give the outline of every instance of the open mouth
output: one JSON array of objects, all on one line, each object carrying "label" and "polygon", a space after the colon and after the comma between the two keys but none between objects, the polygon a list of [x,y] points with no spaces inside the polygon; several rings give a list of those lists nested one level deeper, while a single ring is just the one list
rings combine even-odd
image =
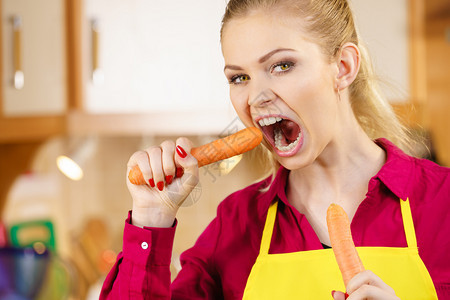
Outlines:
[{"label": "open mouth", "polygon": [[266,139],[275,149],[279,153],[289,153],[293,152],[293,150],[299,148],[297,147],[301,142],[302,138],[301,129],[299,125],[293,121],[279,116],[272,116],[268,117],[265,117],[259,120],[258,121],[262,131],[265,135]]}]

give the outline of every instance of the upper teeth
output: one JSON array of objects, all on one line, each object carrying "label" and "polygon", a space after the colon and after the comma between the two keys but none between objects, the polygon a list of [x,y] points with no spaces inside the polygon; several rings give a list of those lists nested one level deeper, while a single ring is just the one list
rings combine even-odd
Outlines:
[{"label": "upper teeth", "polygon": [[282,120],[282,118],[278,117],[267,117],[259,120],[259,125],[262,126],[268,126],[276,123]]}]

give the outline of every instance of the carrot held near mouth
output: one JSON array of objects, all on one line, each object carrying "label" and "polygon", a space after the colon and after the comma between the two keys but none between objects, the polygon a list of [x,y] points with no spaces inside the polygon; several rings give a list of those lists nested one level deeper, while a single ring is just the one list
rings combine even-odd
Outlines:
[{"label": "carrot held near mouth", "polygon": [[[199,168],[203,166],[244,153],[254,148],[262,142],[262,133],[257,127],[248,127],[224,138],[216,140],[212,142],[192,149],[191,154],[197,159]],[[138,166],[136,165],[131,170],[128,176],[130,182],[136,185],[142,185],[146,184],[142,174]]]},{"label": "carrot held near mouth", "polygon": [[347,287],[348,282],[357,274],[365,270],[357,251],[352,238],[349,219],[343,208],[337,204],[332,203],[327,210],[327,225],[333,251],[344,281],[345,286]]}]

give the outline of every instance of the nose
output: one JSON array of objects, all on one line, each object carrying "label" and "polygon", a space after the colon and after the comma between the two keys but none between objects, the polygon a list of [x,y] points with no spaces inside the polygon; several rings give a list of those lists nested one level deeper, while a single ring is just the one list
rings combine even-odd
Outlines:
[{"label": "nose", "polygon": [[248,104],[249,106],[258,107],[263,107],[269,105],[276,97],[275,93],[266,85],[264,86],[255,87],[253,92],[250,95]]}]

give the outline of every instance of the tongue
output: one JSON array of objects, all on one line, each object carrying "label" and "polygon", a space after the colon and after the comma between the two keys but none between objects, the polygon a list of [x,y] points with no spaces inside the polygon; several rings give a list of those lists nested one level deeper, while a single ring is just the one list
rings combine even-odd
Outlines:
[{"label": "tongue", "polygon": [[300,128],[296,123],[289,120],[282,120],[281,125],[280,127],[286,139],[288,139],[290,143],[294,142],[297,138],[298,137],[300,132]]}]

